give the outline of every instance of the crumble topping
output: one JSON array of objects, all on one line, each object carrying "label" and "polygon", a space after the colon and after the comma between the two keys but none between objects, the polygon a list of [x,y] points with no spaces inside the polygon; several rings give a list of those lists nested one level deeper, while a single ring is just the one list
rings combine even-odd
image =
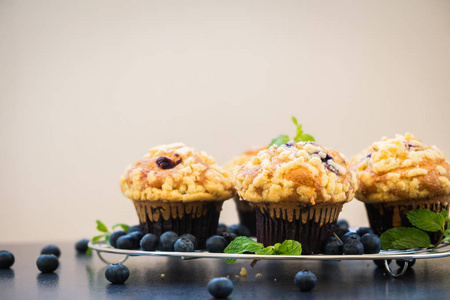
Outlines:
[{"label": "crumble topping", "polygon": [[351,160],[357,175],[359,188],[356,194],[356,198],[365,202],[385,202],[409,199],[428,198],[450,194],[450,178],[449,173],[450,165],[445,159],[445,155],[435,146],[429,146],[424,144],[410,133],[406,133],[404,136],[398,135],[392,139],[382,138],[382,140],[374,143],[359,155]]},{"label": "crumble topping", "polygon": [[353,199],[356,188],[356,178],[344,156],[331,149],[325,148],[314,142],[297,142],[291,141],[281,146],[273,145],[269,148],[261,151],[244,164],[235,168],[233,176],[234,183],[240,197],[251,202],[303,202],[309,205],[318,203],[333,202],[347,202]]},{"label": "crumble topping", "polygon": [[218,166],[213,158],[204,152],[198,152],[180,143],[164,145],[153,148],[148,151],[141,160],[130,166],[121,177],[120,182],[122,191],[128,198],[136,200],[176,200],[181,201],[212,200],[225,200],[234,196],[234,189],[228,173]]}]

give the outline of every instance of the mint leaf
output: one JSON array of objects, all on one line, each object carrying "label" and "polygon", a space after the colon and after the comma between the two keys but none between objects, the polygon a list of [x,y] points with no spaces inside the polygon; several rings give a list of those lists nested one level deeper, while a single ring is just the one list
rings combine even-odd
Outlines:
[{"label": "mint leaf", "polygon": [[85,254],[85,256],[86,258],[90,256],[92,251],[92,248],[88,248]]},{"label": "mint leaf", "polygon": [[280,135],[277,137],[273,139],[269,145],[269,147],[275,144],[278,146],[280,146],[289,142],[290,140],[294,140],[295,142],[306,141],[315,141],[314,137],[308,134],[303,133],[302,127],[294,116],[292,116],[292,121],[296,127],[296,134],[293,139],[292,139],[287,135]]},{"label": "mint leaf", "polygon": [[275,254],[274,248],[273,246],[269,246],[267,247],[259,250],[254,254],[263,255],[270,255]]},{"label": "mint leaf", "polygon": [[[244,236],[239,236],[241,237],[237,237],[224,249],[224,253],[238,254],[242,254],[247,252],[254,253],[264,248],[263,244],[261,243],[256,242],[249,238]],[[225,259],[225,260],[228,264],[232,264],[237,260],[235,259]]]},{"label": "mint leaf", "polygon": [[445,221],[447,220],[448,216],[448,211],[445,209],[443,209],[440,213],[441,216],[443,220],[442,225],[442,226],[445,230],[444,226],[445,228]]},{"label": "mint leaf", "polygon": [[394,249],[407,249],[420,247],[421,248],[425,248],[433,246],[427,233],[419,229],[411,227],[396,227],[398,228],[393,228],[386,231],[380,236],[381,243],[381,247],[383,250]]},{"label": "mint leaf", "polygon": [[281,245],[281,243],[277,243],[273,246],[275,254],[278,254],[279,250],[279,248]]},{"label": "mint leaf", "polygon": [[449,242],[450,244],[450,236],[446,235],[448,236],[444,236],[446,237],[442,239],[442,242]]},{"label": "mint leaf", "polygon": [[423,230],[432,232],[441,231],[445,225],[445,220],[440,213],[435,213],[427,209],[419,209],[413,210],[408,212],[407,216],[412,225],[418,228]]},{"label": "mint leaf", "polygon": [[100,235],[96,236],[92,238],[92,242],[96,242],[100,240],[106,236],[104,235]]},{"label": "mint leaf", "polygon": [[109,233],[105,235],[105,242],[109,244],[110,244],[110,238],[111,234]]},{"label": "mint leaf", "polygon": [[424,236],[420,238],[412,236],[407,236],[393,242],[391,246],[391,248],[396,249],[404,249],[419,248],[423,248],[432,247],[435,245],[432,245],[430,240],[429,239],[428,235],[425,236],[428,237],[428,239]]},{"label": "mint leaf", "polygon": [[296,143],[298,141],[315,141],[314,137],[308,134],[302,134],[297,141],[297,139],[295,139]]},{"label": "mint leaf", "polygon": [[112,228],[114,232],[115,228],[119,227],[123,228],[121,229],[126,232],[128,229],[129,227],[130,226],[122,223],[116,223],[118,224],[114,224],[112,227]]},{"label": "mint leaf", "polygon": [[279,135],[279,136],[272,140],[270,144],[269,143],[269,147],[273,145],[274,144],[278,146],[280,146],[289,142],[290,140],[289,136],[287,135]]},{"label": "mint leaf", "polygon": [[276,252],[276,254],[283,255],[301,255],[302,251],[302,249],[301,245],[298,241],[292,240],[285,240],[278,248]]},{"label": "mint leaf", "polygon": [[99,220],[96,221],[97,225],[97,230],[98,230],[102,232],[106,232],[104,233],[108,232],[108,230],[105,224],[103,223]]}]

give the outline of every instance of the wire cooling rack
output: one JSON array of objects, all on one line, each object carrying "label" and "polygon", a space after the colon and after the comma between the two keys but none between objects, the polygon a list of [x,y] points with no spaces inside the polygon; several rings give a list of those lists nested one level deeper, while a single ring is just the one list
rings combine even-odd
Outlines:
[{"label": "wire cooling rack", "polygon": [[[394,277],[402,276],[406,271],[408,267],[408,262],[414,259],[422,259],[441,258],[450,256],[450,244],[443,244],[435,248],[419,248],[404,250],[393,250],[381,251],[377,254],[349,255],[327,255],[323,254],[309,255],[267,255],[245,254],[211,253],[206,251],[198,250],[191,252],[157,251],[128,250],[122,249],[117,249],[104,242],[94,243],[90,242],[89,247],[96,251],[102,261],[106,263],[111,263],[102,256],[102,253],[107,253],[125,255],[121,262],[124,262],[129,256],[155,256],[178,257],[184,260],[193,259],[209,258],[230,259],[239,259],[266,260],[326,260],[384,260],[385,267],[389,274]],[[393,272],[390,268],[387,260],[401,260],[405,262],[403,266],[399,272]]]}]

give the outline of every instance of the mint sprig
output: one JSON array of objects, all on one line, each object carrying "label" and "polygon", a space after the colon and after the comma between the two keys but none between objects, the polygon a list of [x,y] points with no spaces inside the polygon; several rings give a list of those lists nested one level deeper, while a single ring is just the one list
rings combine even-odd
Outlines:
[{"label": "mint sprig", "polygon": [[[118,227],[122,228],[122,230],[126,232],[128,230],[129,226],[125,224],[121,223],[114,224],[111,231],[109,231],[107,227],[104,223],[99,220],[96,220],[97,228],[98,232],[99,230],[102,234],[93,237],[91,240],[92,243],[98,242],[103,240],[104,241],[109,244],[110,237],[112,233]],[[87,257],[91,254],[92,250],[93,249],[89,248],[88,249],[85,256]]]},{"label": "mint sprig", "polygon": [[385,250],[392,249],[400,249],[402,250],[414,248],[425,248],[433,246],[427,233],[419,229],[412,227],[395,227],[397,228],[392,228],[386,231],[380,236],[381,244],[381,248]]},{"label": "mint sprig", "polygon": [[281,134],[277,137],[273,139],[269,145],[269,147],[276,143],[277,147],[287,143],[292,140],[296,142],[305,141],[315,141],[314,137],[309,134],[303,133],[302,126],[303,125],[299,125],[297,119],[294,117],[292,117],[292,121],[296,127],[296,133],[295,137],[291,139],[288,135]]},{"label": "mint sprig", "polygon": [[298,241],[292,240],[286,240],[282,243],[277,243],[273,246],[269,246],[260,250],[256,252],[256,254],[267,255],[301,255],[302,251],[302,249],[301,245]]},{"label": "mint sprig", "polygon": [[[252,239],[245,236],[238,236],[240,237],[236,237],[224,250],[224,253],[241,254],[242,254],[247,252],[254,253],[264,248],[264,244],[256,242],[252,240]],[[232,264],[237,260],[235,259],[225,259],[225,260],[228,264]]]},{"label": "mint sprig", "polygon": [[419,209],[417,210],[409,211],[407,215],[408,220],[410,221],[412,225],[422,230],[433,232],[439,231],[444,232],[445,228],[445,223],[448,212],[444,209],[441,213],[435,213],[427,209]]},{"label": "mint sprig", "polygon": [[[380,236],[381,244],[381,248],[385,250],[390,249],[399,249],[422,248],[434,247],[438,245],[443,241],[450,242],[450,230],[445,228],[445,223],[449,213],[444,209],[439,213],[435,213],[428,209],[416,209],[408,212],[407,217],[408,219],[414,227],[398,227],[387,230]],[[429,236],[425,231],[434,232],[440,231],[443,235],[443,239],[439,240],[435,245],[432,245]]]},{"label": "mint sprig", "polygon": [[[301,245],[298,241],[290,240],[286,240],[282,243],[277,243],[273,246],[264,247],[262,243],[256,242],[249,238],[244,236],[241,236],[236,238],[224,249],[224,253],[237,254],[250,253],[254,253],[260,255],[301,255],[302,251]],[[236,259],[224,259],[229,264],[235,263]]]}]

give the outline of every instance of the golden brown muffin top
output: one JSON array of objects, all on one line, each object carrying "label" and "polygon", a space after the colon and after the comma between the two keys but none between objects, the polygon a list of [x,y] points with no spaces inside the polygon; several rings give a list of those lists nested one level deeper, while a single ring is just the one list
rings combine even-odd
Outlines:
[{"label": "golden brown muffin top", "polygon": [[231,174],[232,174],[235,168],[236,167],[242,165],[247,162],[260,151],[265,149],[268,147],[259,147],[261,148],[257,148],[249,150],[245,152],[240,155],[235,157],[223,165],[223,168]]},{"label": "golden brown muffin top", "polygon": [[196,152],[195,149],[187,147],[181,143],[162,145],[151,149],[145,154],[143,158],[128,168],[122,176],[120,181],[122,191],[128,198],[136,200],[170,200],[179,201],[214,200],[225,200],[233,197],[235,191],[231,182],[229,174],[218,166],[213,158],[204,152]]},{"label": "golden brown muffin top", "polygon": [[355,197],[364,202],[387,202],[411,199],[429,198],[446,195],[450,194],[450,165],[445,159],[445,155],[435,146],[424,145],[410,133],[406,133],[404,136],[398,135],[393,139],[384,138],[380,141],[374,143],[359,155],[351,160],[357,175],[359,188]]},{"label": "golden brown muffin top", "polygon": [[251,202],[295,202],[310,205],[321,203],[347,202],[353,199],[356,188],[356,178],[345,158],[337,152],[312,142],[297,142],[292,141],[280,146],[274,145],[267,149],[261,151],[248,162],[236,168],[233,177],[234,184],[241,198]]}]

